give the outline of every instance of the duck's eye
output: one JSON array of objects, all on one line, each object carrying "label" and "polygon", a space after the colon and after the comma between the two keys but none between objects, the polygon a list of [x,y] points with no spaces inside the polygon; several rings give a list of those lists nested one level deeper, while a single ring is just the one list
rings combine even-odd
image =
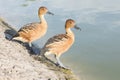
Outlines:
[{"label": "duck's eye", "polygon": [[44,10],[44,8],[41,9]]},{"label": "duck's eye", "polygon": [[71,24],[72,24],[71,20],[70,23]]}]

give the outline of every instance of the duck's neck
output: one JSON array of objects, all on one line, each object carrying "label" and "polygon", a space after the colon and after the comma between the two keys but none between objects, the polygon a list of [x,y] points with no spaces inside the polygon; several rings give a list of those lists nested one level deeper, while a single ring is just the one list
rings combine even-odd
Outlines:
[{"label": "duck's neck", "polygon": [[47,26],[47,23],[44,17],[44,15],[40,15],[39,17],[42,24],[46,24]]},{"label": "duck's neck", "polygon": [[74,33],[70,30],[72,29],[68,28],[66,30],[66,34],[72,38],[74,41]]}]

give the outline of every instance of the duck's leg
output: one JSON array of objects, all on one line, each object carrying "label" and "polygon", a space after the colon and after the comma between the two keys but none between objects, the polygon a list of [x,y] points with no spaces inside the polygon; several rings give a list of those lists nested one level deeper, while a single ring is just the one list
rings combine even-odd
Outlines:
[{"label": "duck's leg", "polygon": [[28,43],[28,48],[32,54],[35,54],[35,52],[33,48],[33,46],[31,42]]},{"label": "duck's leg", "polygon": [[61,67],[65,69],[71,69],[68,67],[64,66],[60,60],[60,55],[55,55],[56,61],[57,59],[57,64]]},{"label": "duck's leg", "polygon": [[65,68],[66,68],[62,63],[59,58],[61,57],[59,55],[55,55],[56,61],[57,59],[57,64],[62,67]]},{"label": "duck's leg", "polygon": [[32,43],[30,42],[28,43],[29,47],[33,48],[32,47]]}]

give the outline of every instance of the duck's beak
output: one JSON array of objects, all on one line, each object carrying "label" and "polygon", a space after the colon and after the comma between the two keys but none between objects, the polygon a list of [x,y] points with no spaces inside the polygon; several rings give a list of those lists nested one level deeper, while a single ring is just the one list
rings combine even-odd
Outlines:
[{"label": "duck's beak", "polygon": [[47,14],[54,15],[52,12],[48,11]]},{"label": "duck's beak", "polygon": [[81,28],[76,25],[75,24],[74,28],[81,31]]}]

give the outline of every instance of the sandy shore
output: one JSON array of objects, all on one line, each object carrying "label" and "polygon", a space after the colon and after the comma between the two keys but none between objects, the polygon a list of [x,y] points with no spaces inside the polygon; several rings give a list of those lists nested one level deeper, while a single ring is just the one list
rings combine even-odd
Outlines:
[{"label": "sandy shore", "polygon": [[[27,48],[22,45],[17,42],[7,40],[5,37],[8,36],[9,38],[9,34],[11,35],[12,35],[16,32],[15,31],[13,28],[0,18],[0,80],[78,80],[74,74],[73,74],[71,70],[66,70],[58,67],[53,63],[48,60],[35,56],[36,55],[30,56],[29,51]],[[9,30],[9,33],[8,32]]]}]

